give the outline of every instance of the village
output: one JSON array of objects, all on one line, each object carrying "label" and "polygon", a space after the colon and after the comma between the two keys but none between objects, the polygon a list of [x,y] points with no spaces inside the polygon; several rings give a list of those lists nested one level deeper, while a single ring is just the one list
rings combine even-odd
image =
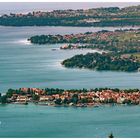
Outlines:
[{"label": "village", "polygon": [[79,90],[71,90],[53,89],[49,89],[29,88],[20,88],[19,90],[15,90],[9,89],[5,96],[7,96],[7,103],[22,104],[35,103],[39,105],[54,106],[67,106],[84,107],[88,107],[90,106],[97,107],[101,105],[110,104],[116,104],[135,105],[139,105],[140,103],[140,92],[138,89],[130,90],[109,89],[103,89],[85,90],[87,89]]},{"label": "village", "polygon": [[[121,53],[121,54],[136,53],[140,51],[139,48],[139,38],[140,30],[138,29],[131,29],[127,30],[118,30],[112,31],[104,30],[96,32],[88,32],[75,34],[71,34],[59,35],[61,34],[53,35],[36,35],[29,38],[27,40],[34,44],[40,44],[38,45],[45,44],[54,44],[56,43],[67,44],[62,46],[61,45],[60,49],[80,49],[78,48],[96,49],[114,52]],[[127,45],[126,43],[127,41]]]},{"label": "village", "polygon": [[[51,17],[67,17],[82,16],[88,17],[89,16],[93,16],[94,13],[96,17],[97,16],[106,15],[110,15],[114,16],[114,13],[111,13],[111,11],[114,12],[112,11],[117,11],[121,10],[117,7],[110,7],[106,8],[100,8],[84,9],[79,9],[75,10],[71,9],[63,10],[56,10],[40,11],[36,11],[25,13],[13,13],[1,15],[4,17],[33,17],[31,16],[38,17],[46,17],[44,16]],[[88,22],[94,22],[96,21],[92,19],[92,21],[90,18]],[[109,11],[110,11],[110,13],[105,13]]]}]

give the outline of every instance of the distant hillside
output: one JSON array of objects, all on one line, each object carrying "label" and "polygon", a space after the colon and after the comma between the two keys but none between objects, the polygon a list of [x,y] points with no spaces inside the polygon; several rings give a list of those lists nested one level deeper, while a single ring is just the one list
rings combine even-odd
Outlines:
[{"label": "distant hillside", "polygon": [[136,6],[134,6],[123,8],[120,10],[120,13],[123,13],[123,15],[132,16],[132,15],[136,17],[140,17],[140,5]]},{"label": "distant hillside", "polygon": [[121,12],[140,12],[140,5],[136,6],[134,6],[126,7],[121,9]]},{"label": "distant hillside", "polygon": [[36,11],[31,12],[26,14],[18,14],[10,13],[10,15],[5,14],[0,17],[0,25],[7,26],[54,26],[139,26],[140,24],[140,5],[136,6],[134,6],[123,8],[121,9],[117,7],[113,7],[103,8],[104,7],[99,8],[85,9],[87,10],[82,9],[74,10],[70,9],[66,10],[55,10],[50,12]]}]

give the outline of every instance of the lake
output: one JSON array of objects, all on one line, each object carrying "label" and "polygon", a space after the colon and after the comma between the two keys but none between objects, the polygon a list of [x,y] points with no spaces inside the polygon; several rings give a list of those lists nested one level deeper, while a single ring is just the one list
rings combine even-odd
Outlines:
[{"label": "lake", "polygon": [[[90,31],[109,30],[121,29],[108,27],[107,28],[81,27],[45,27],[0,27],[0,92],[5,93],[9,88],[32,87],[36,87],[43,88],[47,87],[68,89],[75,88],[79,89],[84,88],[108,87],[113,88],[139,88],[140,82],[140,73],[137,72],[133,73],[104,71],[100,72],[84,69],[68,69],[61,66],[61,62],[65,59],[77,54],[92,52],[96,52],[96,50],[60,50],[59,47],[63,44],[45,45],[36,45],[30,44],[27,40],[30,36],[38,34],[63,34],[80,33]],[[98,137],[107,137],[112,131],[115,137],[140,137],[139,129],[140,131],[140,110],[139,106],[103,106],[96,108],[89,108],[63,107],[56,107],[38,106],[33,104],[25,105],[10,105],[0,105],[0,137]],[[54,51],[51,49],[57,49]]]}]

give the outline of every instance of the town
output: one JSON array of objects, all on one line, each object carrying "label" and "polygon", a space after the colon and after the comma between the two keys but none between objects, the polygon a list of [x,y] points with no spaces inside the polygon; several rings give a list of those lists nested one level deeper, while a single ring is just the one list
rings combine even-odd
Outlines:
[{"label": "town", "polygon": [[65,43],[70,45],[65,45],[59,48],[64,49],[83,48],[98,49],[108,51],[110,51],[123,54],[124,53],[136,53],[140,52],[139,44],[140,42],[140,29],[128,29],[124,30],[118,30],[112,31],[104,30],[96,32],[87,32],[83,33],[73,34],[59,35],[61,34],[53,35],[36,35],[29,38],[27,40],[34,44],[46,44]]},{"label": "town", "polygon": [[6,103],[23,104],[34,103],[39,105],[54,106],[67,106],[84,107],[88,107],[90,106],[97,107],[101,105],[110,104],[116,104],[135,105],[139,105],[140,103],[140,90],[138,89],[134,89],[122,90],[115,88],[117,89],[103,88],[98,88],[87,90],[88,89],[83,89],[79,90],[73,89],[69,90],[59,89],[48,88],[44,89],[34,88],[21,88],[17,90],[11,89],[9,89],[6,94],[7,95],[1,95],[0,100],[2,104]]},{"label": "town", "polygon": [[70,9],[64,10],[42,11],[36,11],[25,13],[16,13],[4,14],[0,16],[0,25],[9,26],[49,26],[83,26],[96,26],[100,27],[107,26],[139,26],[140,24],[139,15],[140,11],[139,8],[140,6],[132,6],[123,8],[115,7],[109,7],[105,8],[101,7],[102,8],[81,9],[74,10]]}]

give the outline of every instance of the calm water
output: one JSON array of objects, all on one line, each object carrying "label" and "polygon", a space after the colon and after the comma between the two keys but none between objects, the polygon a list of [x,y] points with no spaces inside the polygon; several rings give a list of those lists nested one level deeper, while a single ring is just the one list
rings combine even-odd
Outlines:
[{"label": "calm water", "polygon": [[[60,62],[67,58],[71,57],[75,54],[86,53],[92,50],[59,50],[60,45],[57,44],[53,45],[41,45],[43,46],[36,45],[32,45],[27,42],[26,43],[26,39],[33,35],[40,34],[66,34],[83,32],[90,31],[98,31],[104,29],[113,30],[119,28],[97,28],[63,27],[0,27],[0,33],[1,31],[0,38],[0,92],[6,92],[8,88],[31,87],[40,87],[42,88],[47,87],[70,88],[86,88],[105,87],[109,87],[114,88],[112,87],[125,88],[139,88],[140,82],[140,73],[135,73],[113,72],[100,72],[87,70],[73,69],[67,69],[61,66]],[[56,48],[56,51],[52,51],[52,48]]]},{"label": "calm water", "polygon": [[[60,62],[67,58],[80,53],[86,53],[92,50],[58,50],[61,44],[49,45],[32,45],[25,40],[31,36],[37,34],[61,34],[76,33],[90,31],[98,31],[104,29],[113,30],[118,28],[88,28],[56,27],[0,27],[0,92],[6,92],[8,88],[31,87],[55,87],[68,89],[69,88],[88,88],[103,87],[134,88],[139,88],[140,82],[140,73],[111,72],[100,72],[87,70],[73,69],[68,69],[61,66]],[[139,121],[140,114],[140,110],[139,106],[124,107],[120,106],[110,107],[88,108],[77,108],[51,107],[30,105],[26,106],[20,105],[8,105],[4,106],[0,105],[0,137],[106,137],[112,132],[117,137],[140,137],[140,119]],[[52,51],[52,47],[56,49],[56,51]],[[91,51],[95,52],[95,49]]]},{"label": "calm water", "polygon": [[85,108],[63,107],[49,107],[45,106],[27,105],[7,105],[0,108],[0,137],[58,137],[93,137],[97,138],[102,137],[107,137],[112,131],[115,137],[140,137],[140,108],[139,106],[116,106],[112,107],[108,106],[104,106],[97,108]]}]

